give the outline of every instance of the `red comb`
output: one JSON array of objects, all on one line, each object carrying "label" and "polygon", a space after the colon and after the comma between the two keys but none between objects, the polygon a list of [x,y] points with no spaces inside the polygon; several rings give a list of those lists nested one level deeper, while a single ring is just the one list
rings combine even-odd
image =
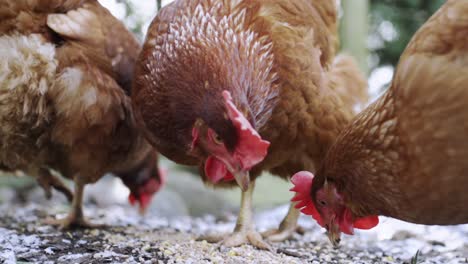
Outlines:
[{"label": "red comb", "polygon": [[228,113],[229,118],[233,123],[238,133],[239,140],[235,150],[235,154],[239,160],[241,160],[243,167],[243,169],[248,170],[259,163],[265,158],[270,142],[263,140],[257,132],[251,125],[250,123],[240,111],[236,107],[232,101],[231,93],[227,91],[223,91],[222,95],[223,95]]},{"label": "red comb", "polygon": [[300,209],[301,212],[307,215],[311,215],[318,223],[320,225],[323,227],[324,225],[322,218],[316,208],[312,200],[311,194],[311,190],[313,182],[314,175],[307,171],[302,171],[295,174],[291,179],[291,181],[295,186],[289,190],[297,193],[291,200],[293,202],[297,202],[294,208]]}]

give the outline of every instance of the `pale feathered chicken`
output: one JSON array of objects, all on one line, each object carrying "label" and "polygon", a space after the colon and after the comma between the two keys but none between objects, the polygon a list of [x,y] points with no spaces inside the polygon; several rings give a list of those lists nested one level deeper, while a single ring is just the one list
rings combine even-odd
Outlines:
[{"label": "pale feathered chicken", "polygon": [[67,218],[59,221],[61,227],[88,226],[82,211],[82,197],[85,184],[95,182],[107,172],[113,172],[120,175],[131,191],[131,201],[140,201],[143,207],[147,206],[149,199],[161,185],[162,179],[156,166],[157,158],[155,151],[140,134],[136,128],[129,96],[131,87],[133,68],[140,46],[134,37],[123,25],[95,0],[2,0],[0,7],[0,165],[11,170],[22,170],[38,179],[46,188],[51,185],[59,189],[63,187],[60,180],[50,174],[50,170],[55,170],[75,182],[75,187],[72,208]]}]

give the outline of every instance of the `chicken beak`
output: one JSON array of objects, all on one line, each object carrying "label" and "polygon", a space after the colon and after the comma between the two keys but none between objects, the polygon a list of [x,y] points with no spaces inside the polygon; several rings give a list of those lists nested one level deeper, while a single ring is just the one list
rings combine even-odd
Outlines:
[{"label": "chicken beak", "polygon": [[144,216],[145,215],[147,211],[147,207],[139,206],[139,207],[138,211],[140,216]]},{"label": "chicken beak", "polygon": [[243,192],[247,191],[248,187],[249,187],[250,181],[249,171],[240,170],[232,173],[237,183],[240,187]]},{"label": "chicken beak", "polygon": [[330,241],[334,247],[338,247],[341,239],[340,238],[341,232],[339,227],[340,226],[333,222],[332,220],[327,226],[327,235]]}]

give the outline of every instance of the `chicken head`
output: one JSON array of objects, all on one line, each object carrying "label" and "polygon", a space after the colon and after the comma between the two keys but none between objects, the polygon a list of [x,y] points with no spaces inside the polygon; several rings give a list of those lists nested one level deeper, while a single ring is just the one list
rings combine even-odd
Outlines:
[{"label": "chicken head", "polygon": [[116,173],[122,180],[125,185],[129,188],[130,192],[128,199],[131,205],[138,205],[140,214],[144,214],[146,211],[154,195],[159,191],[166,181],[166,172],[157,166],[157,155],[155,151],[151,151],[142,163],[134,169],[122,172]]},{"label": "chicken head", "polygon": [[352,235],[354,234],[354,228],[361,229],[370,229],[376,226],[379,222],[378,216],[355,217],[349,207],[346,203],[343,195],[338,190],[337,186],[332,182],[326,180],[321,187],[317,187],[313,186],[313,174],[306,171],[295,173],[291,180],[295,186],[290,190],[297,193],[292,199],[293,202],[297,202],[296,208],[301,209],[301,212],[307,215],[311,215],[316,220],[319,225],[326,228],[328,237],[334,246],[339,245],[341,233]]},{"label": "chicken head", "polygon": [[226,181],[235,180],[243,191],[247,190],[250,181],[249,176],[249,170],[263,160],[267,154],[267,151],[270,144],[268,141],[262,139],[258,133],[246,118],[236,107],[233,102],[231,95],[228,91],[223,91],[223,100],[226,109],[226,113],[225,117],[231,122],[235,131],[236,142],[232,148],[228,146],[223,138],[224,134],[218,134],[201,119],[197,119],[192,129],[192,138],[191,153],[195,156],[203,156],[204,160],[204,172],[207,178],[213,183],[217,183],[221,181]]}]

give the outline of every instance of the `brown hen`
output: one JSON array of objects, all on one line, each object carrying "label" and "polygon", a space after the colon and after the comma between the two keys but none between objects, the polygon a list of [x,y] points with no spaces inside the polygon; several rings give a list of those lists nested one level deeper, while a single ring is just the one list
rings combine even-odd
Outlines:
[{"label": "brown hen", "polygon": [[[350,103],[360,97],[360,93],[353,99],[341,85],[348,84],[341,79],[347,70],[332,70],[334,66],[351,69],[350,77],[357,71],[346,58],[333,64],[337,42],[336,33],[336,10],[335,1],[324,0],[320,1],[303,0],[245,1],[178,0],[162,9],[149,28],[148,35],[136,69],[133,104],[148,138],[164,155],[177,162],[189,165],[199,165],[204,181],[220,186],[232,186],[237,182],[243,190],[240,212],[234,234],[224,238],[224,245],[235,246],[249,242],[260,248],[269,248],[253,227],[251,202],[255,179],[264,170],[286,179],[299,169],[314,170],[341,129],[353,115]],[[287,238],[294,232],[299,212],[292,208],[278,230],[267,233],[270,240],[281,240]],[[363,90],[366,86],[361,73],[349,79]]]},{"label": "brown hen", "polygon": [[360,114],[354,120],[341,134],[331,148],[313,182],[311,173],[301,172],[293,177],[297,194],[296,199],[304,212],[311,215],[328,230],[330,240],[337,245],[341,233],[353,234],[353,228],[369,229],[378,224],[378,214],[414,223],[434,225],[446,225],[468,223],[468,195],[466,191],[468,184],[468,42],[468,0],[449,0],[417,32],[402,55],[391,86],[387,92]]},{"label": "brown hen", "polygon": [[[69,0],[5,0],[0,3],[0,97],[0,164],[8,170],[22,170],[35,177],[47,189],[51,185],[60,190],[65,185],[49,171],[55,170],[76,183],[71,211],[67,218],[58,222],[62,227],[89,226],[82,213],[82,197],[85,184],[95,182],[107,172],[117,173],[131,189],[131,199],[140,201],[145,207],[162,182],[157,166],[157,157],[154,150],[137,130],[131,107],[130,94],[133,69],[140,46],[130,32],[97,1]],[[68,190],[62,189],[67,194]]]}]

